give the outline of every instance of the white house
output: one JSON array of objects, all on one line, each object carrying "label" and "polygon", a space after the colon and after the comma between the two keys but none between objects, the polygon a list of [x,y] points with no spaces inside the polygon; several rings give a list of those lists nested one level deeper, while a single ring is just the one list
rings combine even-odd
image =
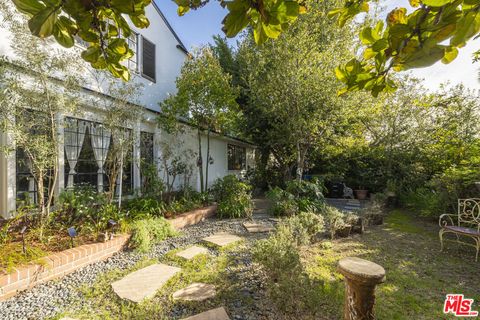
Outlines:
[{"label": "white house", "polygon": [[[150,26],[146,29],[137,29],[132,25],[133,34],[129,40],[129,44],[136,54],[127,63],[133,75],[133,80],[143,85],[140,97],[134,102],[143,108],[143,119],[130,129],[135,139],[132,160],[124,174],[124,188],[131,194],[140,188],[142,181],[140,161],[150,161],[156,165],[160,176],[164,179],[166,174],[161,168],[163,146],[168,146],[185,159],[194,170],[192,176],[187,180],[179,176],[175,184],[179,188],[186,180],[194,189],[200,190],[199,171],[197,165],[197,139],[196,132],[186,125],[186,129],[183,133],[172,136],[163,131],[158,125],[159,103],[169,94],[175,93],[175,80],[188,53],[185,47],[156,4],[153,2],[146,10],[146,14],[150,21]],[[61,192],[65,187],[83,183],[87,183],[102,190],[104,177],[100,169],[102,161],[100,154],[108,152],[111,137],[100,128],[104,112],[95,104],[83,106],[80,114],[62,114],[57,117],[62,124],[60,133],[63,143],[58,151],[61,159],[61,168],[56,192]],[[27,196],[34,200],[36,196],[35,184],[28,168],[20,162],[21,150],[6,154],[0,152],[0,216],[8,218],[15,212],[17,199]],[[228,174],[244,174],[248,167],[254,167],[254,145],[236,138],[213,133],[210,140],[210,150],[209,183]],[[91,98],[85,100],[108,99],[104,94],[104,88],[93,83],[86,77],[82,94]],[[11,56],[10,43],[12,41],[6,28],[0,25],[0,55]],[[7,133],[0,133],[0,146],[4,145],[14,146]],[[206,162],[206,136],[201,138],[204,163]],[[52,42],[52,47],[58,45]]]}]

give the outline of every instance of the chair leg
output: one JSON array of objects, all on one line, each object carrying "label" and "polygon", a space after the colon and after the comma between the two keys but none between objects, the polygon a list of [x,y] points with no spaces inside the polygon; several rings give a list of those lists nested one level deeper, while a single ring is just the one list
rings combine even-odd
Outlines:
[{"label": "chair leg", "polygon": [[478,258],[480,249],[480,238],[477,238],[475,239],[476,243],[476,253],[475,262],[478,262]]},{"label": "chair leg", "polygon": [[444,248],[443,241],[443,230],[442,228],[439,232],[439,236],[441,245],[441,247],[440,251],[442,252]]}]

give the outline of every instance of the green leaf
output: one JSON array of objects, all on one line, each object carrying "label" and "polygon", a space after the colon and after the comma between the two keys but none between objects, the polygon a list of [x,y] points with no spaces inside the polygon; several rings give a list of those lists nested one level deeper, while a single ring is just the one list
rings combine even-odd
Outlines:
[{"label": "green leaf", "polygon": [[227,6],[230,12],[226,16],[222,22],[224,26],[222,29],[226,34],[227,37],[234,37],[249,24],[249,19],[247,14],[248,8],[242,1],[234,1],[228,3]]},{"label": "green leaf", "polygon": [[454,35],[449,43],[453,46],[464,46],[465,42],[478,33],[480,29],[480,14],[475,11],[470,11],[463,17],[458,21]]},{"label": "green leaf", "polygon": [[35,0],[12,0],[17,9],[21,12],[32,16],[37,14],[44,9],[45,9],[45,5],[39,1]]},{"label": "green leaf", "polygon": [[96,63],[99,58],[101,54],[101,51],[99,46],[95,45],[89,47],[81,53],[81,57],[86,61],[92,63]]},{"label": "green leaf", "polygon": [[452,47],[450,46],[446,48],[445,49],[445,54],[443,58],[442,57],[442,62],[445,64],[447,64],[451,62],[457,57],[458,53],[458,49],[456,47]]},{"label": "green leaf", "polygon": [[414,68],[421,68],[430,66],[442,59],[444,55],[445,51],[445,46],[438,45],[431,49],[427,52],[424,50],[419,50],[412,54],[409,58],[404,61],[403,66],[403,70],[406,70]]},{"label": "green leaf", "polygon": [[435,7],[441,7],[447,4],[454,2],[454,0],[423,0],[421,1],[424,5],[428,6]]},{"label": "green leaf", "polygon": [[386,49],[388,46],[388,41],[385,39],[380,39],[373,44],[372,49],[373,51],[378,52],[379,52]]},{"label": "green leaf", "polygon": [[276,39],[281,33],[282,31],[282,27],[279,25],[267,25],[262,23],[263,27],[263,31],[264,30],[266,35],[270,38]]},{"label": "green leaf", "polygon": [[150,24],[149,20],[148,19],[144,14],[139,14],[141,15],[132,16],[131,14],[130,18],[135,26],[139,28],[148,28]]},{"label": "green leaf", "polygon": [[110,41],[110,43],[108,45],[108,49],[117,54],[122,55],[126,54],[128,50],[128,46],[125,39],[121,38],[117,38]]},{"label": "green leaf", "polygon": [[29,28],[33,35],[37,36],[41,38],[45,38],[49,36],[53,33],[54,26],[57,20],[57,9],[48,7],[42,10],[31,18],[28,22]]},{"label": "green leaf", "polygon": [[60,18],[54,26],[53,34],[58,43],[64,47],[69,48],[73,46],[74,44],[74,39],[68,28],[65,24]]},{"label": "green leaf", "polygon": [[362,43],[366,45],[369,45],[373,43],[377,40],[374,36],[372,32],[372,28],[370,27],[366,27],[362,29],[359,36]]}]

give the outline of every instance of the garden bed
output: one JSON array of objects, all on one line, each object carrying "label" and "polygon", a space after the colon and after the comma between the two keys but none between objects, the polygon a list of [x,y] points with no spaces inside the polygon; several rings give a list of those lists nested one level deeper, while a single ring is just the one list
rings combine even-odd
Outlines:
[{"label": "garden bed", "polygon": [[181,229],[188,226],[196,224],[208,218],[213,217],[216,213],[217,205],[213,205],[197,209],[177,215],[173,218],[168,220],[172,225],[176,229]]},{"label": "garden bed", "polygon": [[51,254],[43,258],[36,260],[36,262],[28,265],[15,268],[11,272],[0,275],[0,301],[8,298],[23,290],[30,288],[40,283],[56,278],[60,277],[92,263],[100,261],[107,258],[122,249],[129,239],[129,235],[117,235],[111,240],[104,242],[83,245],[56,253]]}]

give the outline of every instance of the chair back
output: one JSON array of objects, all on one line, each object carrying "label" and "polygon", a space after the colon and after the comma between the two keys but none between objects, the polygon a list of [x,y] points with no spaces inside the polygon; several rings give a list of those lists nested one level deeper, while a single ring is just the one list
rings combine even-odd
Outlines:
[{"label": "chair back", "polygon": [[469,199],[458,199],[458,224],[459,226],[463,225],[474,226],[480,231],[480,198],[471,198]]}]

